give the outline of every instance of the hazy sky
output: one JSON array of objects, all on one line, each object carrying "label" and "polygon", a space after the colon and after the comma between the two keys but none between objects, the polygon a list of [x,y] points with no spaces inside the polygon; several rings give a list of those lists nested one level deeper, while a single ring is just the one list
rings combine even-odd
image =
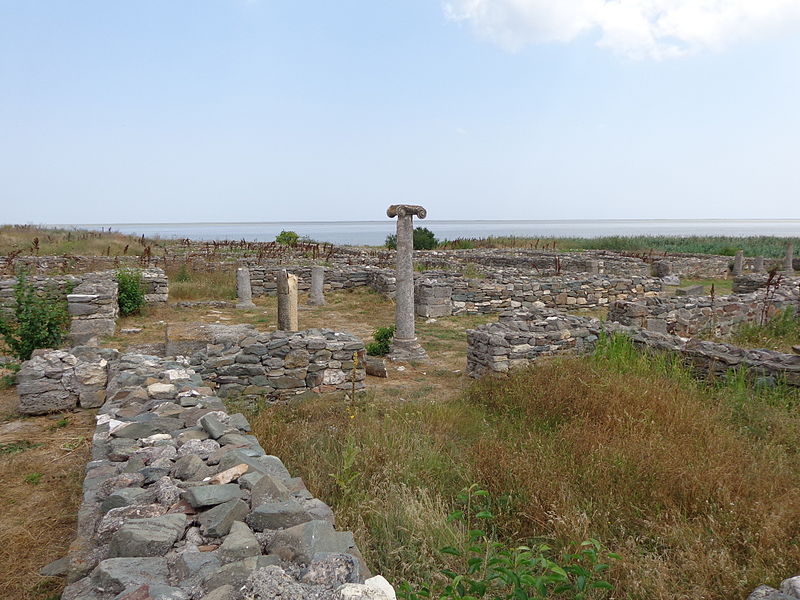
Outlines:
[{"label": "hazy sky", "polygon": [[800,217],[800,0],[349,0],[306,2],[294,0],[0,0],[0,221],[42,223],[382,219],[389,203],[423,203],[432,219]]}]

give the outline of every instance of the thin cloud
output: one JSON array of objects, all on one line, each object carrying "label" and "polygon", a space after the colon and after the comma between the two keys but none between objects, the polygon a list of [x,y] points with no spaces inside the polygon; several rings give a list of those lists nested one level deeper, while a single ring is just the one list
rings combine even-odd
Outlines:
[{"label": "thin cloud", "polygon": [[470,24],[479,35],[511,51],[517,51],[529,44],[552,43],[569,43],[584,35],[595,35],[597,45],[634,59],[663,59],[684,56],[707,50],[718,51],[740,42],[800,30],[800,0],[444,0],[443,9],[449,19]]}]

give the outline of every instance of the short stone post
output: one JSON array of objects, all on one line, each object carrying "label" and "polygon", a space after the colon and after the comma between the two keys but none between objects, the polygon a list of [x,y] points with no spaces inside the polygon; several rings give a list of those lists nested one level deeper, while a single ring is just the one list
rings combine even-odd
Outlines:
[{"label": "short stone post", "polygon": [[311,284],[308,304],[312,306],[324,306],[326,303],[323,290],[324,284],[324,274],[325,270],[323,266],[312,266],[311,271]]},{"label": "short stone post", "polygon": [[412,205],[392,205],[386,210],[389,218],[397,217],[396,240],[396,286],[395,299],[396,305],[395,322],[396,330],[388,357],[392,360],[399,361],[419,360],[427,358],[427,354],[417,341],[415,333],[415,313],[413,267],[412,263],[413,255],[413,216],[417,216],[423,220],[426,216],[426,211],[422,206]]},{"label": "short stone post", "polygon": [[759,273],[763,272],[764,268],[764,257],[760,255],[756,257],[754,261],[753,270],[755,273]]},{"label": "short stone post", "polygon": [[738,250],[735,255],[733,269],[733,276],[741,276],[743,268],[743,250]]},{"label": "short stone post", "polygon": [[252,300],[252,293],[249,269],[241,267],[237,269],[236,277],[237,295],[237,301],[236,308],[240,309],[255,308],[255,305]]},{"label": "short stone post", "polygon": [[286,269],[281,269],[277,274],[278,323],[278,329],[282,331],[296,331],[299,329],[298,324],[298,279],[296,275],[288,274]]},{"label": "short stone post", "polygon": [[784,261],[784,265],[783,269],[784,271],[793,272],[793,256],[794,246],[793,242],[788,242],[786,249],[786,253]]}]

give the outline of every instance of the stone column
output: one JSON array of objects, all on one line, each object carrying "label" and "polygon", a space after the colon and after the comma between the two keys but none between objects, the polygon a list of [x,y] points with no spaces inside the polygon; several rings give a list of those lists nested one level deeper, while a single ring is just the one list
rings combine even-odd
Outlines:
[{"label": "stone column", "polygon": [[392,360],[399,361],[419,360],[427,358],[427,354],[417,341],[415,333],[415,313],[413,267],[412,263],[413,253],[413,216],[417,216],[423,220],[426,216],[426,211],[422,206],[410,205],[392,205],[386,210],[389,218],[397,217],[397,224],[396,235],[397,239],[396,260],[396,288],[395,297],[396,307],[395,322],[396,330],[388,357]]},{"label": "stone column", "polygon": [[255,308],[255,304],[252,301],[252,293],[249,269],[241,267],[237,269],[236,277],[237,295],[237,301],[236,308],[242,309],[251,308]]},{"label": "stone column", "polygon": [[281,269],[277,275],[278,322],[278,330],[285,331],[296,331],[299,329],[298,324],[298,277],[292,274],[288,274],[285,269]]},{"label": "stone column", "polygon": [[323,266],[312,266],[311,271],[311,284],[308,304],[312,306],[324,306],[326,303],[323,290],[324,284],[324,274],[325,270]]},{"label": "stone column", "polygon": [[743,250],[738,250],[735,255],[733,269],[733,276],[741,276],[743,267]]},{"label": "stone column", "polygon": [[793,270],[793,257],[794,245],[792,242],[788,242],[786,249],[786,253],[784,261],[784,266],[782,270],[792,272]]},{"label": "stone column", "polygon": [[753,271],[756,273],[760,273],[763,272],[764,268],[764,257],[762,256],[757,256],[754,261]]}]

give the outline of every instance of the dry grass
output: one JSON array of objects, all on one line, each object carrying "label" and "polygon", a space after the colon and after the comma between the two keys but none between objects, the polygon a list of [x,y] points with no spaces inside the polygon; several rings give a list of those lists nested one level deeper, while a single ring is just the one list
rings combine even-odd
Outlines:
[{"label": "dry grass", "polygon": [[[0,597],[18,600],[40,600],[59,597],[63,584],[62,580],[38,575],[39,568],[63,556],[74,536],[78,509],[82,496],[81,489],[85,465],[90,456],[90,443],[94,428],[93,413],[85,412],[21,419],[14,416],[16,408],[16,394],[14,389],[0,390],[0,487],[3,491],[3,510],[0,514]],[[20,442],[30,448],[14,453]]]},{"label": "dry grass", "polygon": [[[618,598],[743,598],[760,582],[775,584],[796,572],[800,549],[794,542],[800,532],[800,465],[798,461],[796,396],[782,407],[746,392],[747,410],[736,409],[740,401],[728,387],[700,387],[681,370],[646,361],[631,371],[609,359],[579,358],[552,362],[505,379],[486,378],[471,386],[466,393],[441,400],[428,394],[416,399],[404,393],[405,403],[376,387],[355,405],[345,405],[325,399],[263,412],[253,423],[265,449],[284,458],[292,471],[302,475],[313,492],[333,505],[341,526],[353,529],[372,566],[395,582],[424,580],[444,564],[435,549],[450,543],[455,534],[444,520],[458,489],[475,481],[489,488],[498,500],[495,508],[502,537],[511,544],[542,537],[558,545],[595,536],[624,558],[611,573]],[[772,424],[794,422],[786,431],[773,433]]]},{"label": "dry grass", "polygon": [[168,267],[167,272],[170,283],[170,300],[236,300],[235,268],[223,268],[213,271],[206,271],[193,269],[184,265]]},{"label": "dry grass", "polygon": [[[79,230],[55,229],[24,225],[2,225],[0,229],[0,255],[7,255],[17,251],[24,255],[60,255],[107,256],[141,255],[144,249],[137,237],[122,234],[118,232]],[[152,240],[146,240],[146,244],[151,244]]]}]

